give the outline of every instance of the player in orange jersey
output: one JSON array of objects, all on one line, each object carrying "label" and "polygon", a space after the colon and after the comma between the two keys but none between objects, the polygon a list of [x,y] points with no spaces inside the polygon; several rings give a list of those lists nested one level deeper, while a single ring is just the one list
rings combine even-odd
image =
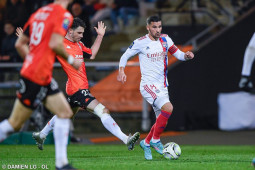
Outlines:
[{"label": "player in orange jersey", "polygon": [[[56,55],[60,56],[76,69],[80,68],[81,64],[78,60],[74,60],[72,56],[67,53],[63,45],[63,40],[66,33],[73,21],[73,17],[66,9],[71,0],[55,0],[55,2],[41,8],[31,15],[24,27],[24,34],[21,35],[16,42],[15,46],[20,55],[25,60],[21,70],[21,76],[20,81],[21,87],[17,93],[17,97],[10,117],[0,123],[0,141],[4,140],[8,135],[8,133],[19,130],[24,123],[30,116],[33,111],[38,105],[39,103],[43,102],[46,108],[56,115],[54,132],[56,160],[56,170],[69,169],[76,169],[69,165],[67,157],[67,146],[69,127],[69,118],[73,115],[71,109],[62,92],[59,91],[58,86],[52,77],[52,70]],[[28,42],[30,43],[28,48]]]},{"label": "player in orange jersey", "polygon": [[[127,146],[129,150],[133,150],[135,142],[139,139],[141,133],[137,132],[132,136],[124,134],[121,130],[117,124],[110,115],[107,108],[97,101],[95,97],[90,94],[85,65],[84,61],[82,65],[78,71],[73,68],[62,58],[58,57],[59,60],[68,77],[68,80],[66,84],[66,92],[68,96],[68,101],[72,108],[74,114],[76,114],[80,108],[85,109],[95,114],[100,118],[102,123],[107,130],[124,142]],[[67,51],[77,60],[83,61],[83,57],[83,53],[86,53],[89,59],[95,59],[97,53],[101,44],[106,28],[103,22],[98,22],[98,27],[95,29],[98,35],[91,49],[84,46],[84,44],[80,41],[83,36],[84,31],[85,27],[85,23],[79,18],[75,18],[73,24],[67,33],[64,40],[64,44]],[[41,132],[34,132],[33,137],[36,141],[39,149],[42,150],[43,148],[43,143],[46,137],[55,125],[56,115],[46,125]]]}]

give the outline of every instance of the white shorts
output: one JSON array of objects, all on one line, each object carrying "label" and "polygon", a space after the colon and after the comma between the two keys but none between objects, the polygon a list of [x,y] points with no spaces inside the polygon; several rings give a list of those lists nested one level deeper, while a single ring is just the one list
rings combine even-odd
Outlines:
[{"label": "white shorts", "polygon": [[170,102],[169,97],[168,88],[166,87],[160,86],[156,84],[141,84],[140,86],[140,90],[141,94],[146,101],[151,104],[153,108],[157,118],[159,114],[160,114],[162,106],[168,102]]}]

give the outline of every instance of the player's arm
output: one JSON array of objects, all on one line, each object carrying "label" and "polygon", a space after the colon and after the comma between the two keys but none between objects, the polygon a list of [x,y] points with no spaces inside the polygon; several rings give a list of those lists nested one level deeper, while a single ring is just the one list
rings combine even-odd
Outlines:
[{"label": "player's arm", "polygon": [[175,46],[172,40],[169,36],[166,36],[167,44],[169,45],[169,49],[167,50],[171,53],[170,54],[175,56],[178,60],[185,61],[189,60],[194,58],[194,54],[193,53],[189,51],[185,53],[179,49],[177,49],[179,48]]},{"label": "player's arm", "polygon": [[126,81],[127,76],[126,75],[124,71],[125,69],[125,67],[127,63],[128,59],[135,55],[139,52],[139,48],[137,44],[134,44],[135,41],[134,41],[125,52],[121,57],[120,59],[119,66],[119,72],[117,78],[117,80],[123,83],[127,82]]},{"label": "player's arm", "polygon": [[90,58],[91,59],[95,59],[96,56],[99,50],[103,37],[105,33],[106,27],[102,21],[98,22],[98,28],[96,27],[94,27],[98,35],[97,36],[96,41],[95,39],[94,43],[91,48],[92,52],[92,54]]},{"label": "player's arm", "polygon": [[52,33],[51,38],[49,42],[49,47],[59,56],[66,60],[68,60],[66,61],[76,69],[78,70],[81,65],[81,62],[79,60],[75,60],[72,56],[67,53],[64,47],[63,42],[64,37],[60,34],[56,33]]},{"label": "player's arm", "polygon": [[194,58],[194,54],[193,53],[189,51],[185,52],[185,53],[178,49],[177,48],[176,52],[173,53],[172,55],[173,55],[178,59],[184,61],[186,61]]},{"label": "player's arm", "polygon": [[29,52],[29,47],[28,45],[29,41],[29,37],[24,34],[20,34],[22,35],[19,35],[17,40],[15,44],[15,49],[16,47],[17,51],[22,58],[24,60],[26,56]]}]

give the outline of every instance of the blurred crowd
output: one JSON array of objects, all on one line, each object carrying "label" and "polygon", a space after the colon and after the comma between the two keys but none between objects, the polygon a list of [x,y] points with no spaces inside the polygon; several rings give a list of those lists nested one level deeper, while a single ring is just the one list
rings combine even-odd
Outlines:
[{"label": "blurred crowd", "polygon": [[[92,45],[93,28],[96,26],[98,21],[104,20],[108,19],[111,23],[111,27],[107,30],[117,34],[120,30],[119,20],[121,20],[121,24],[126,28],[129,24],[129,19],[135,16],[146,15],[146,9],[153,6],[157,0],[73,0],[68,9],[73,15],[75,17],[79,17],[86,22],[86,27],[84,37],[82,40],[85,45],[89,47]],[[0,62],[20,62],[21,60],[17,52],[14,47],[15,42],[17,38],[15,34],[16,27],[23,27],[29,16],[39,8],[45,5],[53,2],[53,0],[1,0],[0,3]],[[140,4],[143,8],[138,8]],[[166,0],[159,0],[164,1]]]},{"label": "blurred crowd", "polygon": [[[107,32],[118,33],[125,29],[130,29],[129,24],[130,19],[140,16],[141,17],[146,17],[150,14],[149,11],[166,7],[169,7],[170,3],[170,0],[73,0],[68,9],[73,15],[74,17],[78,17],[85,21],[87,27],[86,27],[83,39],[81,40],[86,46],[91,47],[94,27],[97,26],[97,22],[103,20],[107,20],[111,23],[107,27]],[[15,34],[16,27],[23,27],[29,16],[39,8],[45,5],[53,2],[53,0],[0,0],[0,62],[20,62],[21,58],[19,57],[17,52],[14,47],[15,42],[17,38]],[[176,8],[176,11],[184,4],[188,1],[197,1],[198,7],[204,7],[205,1],[201,0],[182,0]],[[245,0],[230,0],[233,7],[238,8],[240,3],[247,1]]]}]

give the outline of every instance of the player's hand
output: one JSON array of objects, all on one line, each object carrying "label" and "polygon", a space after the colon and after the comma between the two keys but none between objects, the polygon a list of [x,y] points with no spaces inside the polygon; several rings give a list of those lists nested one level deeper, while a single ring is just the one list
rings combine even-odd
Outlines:
[{"label": "player's hand", "polygon": [[94,27],[98,35],[103,36],[104,36],[106,28],[106,27],[102,21],[98,22],[98,27]]},{"label": "player's hand", "polygon": [[190,60],[194,58],[194,54],[192,52],[188,51],[187,51],[184,56],[185,60]]},{"label": "player's hand", "polygon": [[23,33],[23,29],[21,27],[17,27],[16,30],[16,36],[18,37],[22,35]]},{"label": "player's hand", "polygon": [[117,77],[117,80],[123,83],[123,85],[126,81],[127,76],[126,75],[124,72],[125,71],[119,71],[119,73]]}]

